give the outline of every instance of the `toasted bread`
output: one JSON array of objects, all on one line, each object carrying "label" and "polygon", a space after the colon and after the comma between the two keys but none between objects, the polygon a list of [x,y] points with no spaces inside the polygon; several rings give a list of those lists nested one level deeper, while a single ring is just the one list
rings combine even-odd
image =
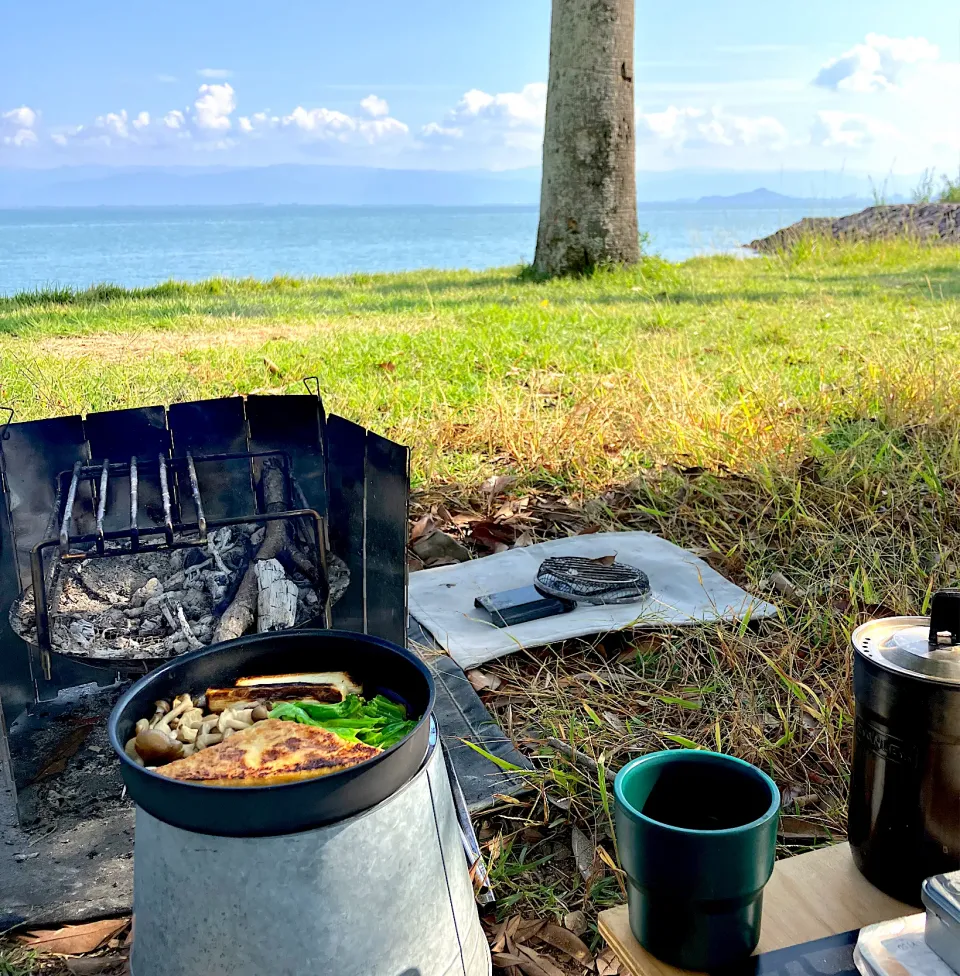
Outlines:
[{"label": "toasted bread", "polygon": [[240,678],[235,683],[237,687],[258,687],[272,685],[308,685],[331,686],[339,689],[341,693],[341,699],[350,694],[362,694],[362,688],[345,672],[308,673],[256,676]]},{"label": "toasted bread", "polygon": [[340,703],[344,697],[339,689],[331,685],[303,684],[273,684],[265,686],[249,686],[229,688],[208,688],[205,693],[207,708],[210,712],[218,713],[229,707],[236,709],[248,708],[257,702],[309,701],[319,703]]},{"label": "toasted bread", "polygon": [[199,785],[250,787],[280,785],[334,773],[358,764],[380,753],[379,748],[346,741],[334,733],[317,727],[269,718],[234,734],[224,741],[187,757],[160,767],[156,770],[162,776]]}]

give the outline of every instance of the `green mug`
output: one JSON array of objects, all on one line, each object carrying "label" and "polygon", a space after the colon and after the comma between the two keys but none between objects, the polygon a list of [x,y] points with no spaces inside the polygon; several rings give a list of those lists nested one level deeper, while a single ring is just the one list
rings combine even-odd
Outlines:
[{"label": "green mug", "polygon": [[722,754],[696,750],[672,750],[641,756],[621,768],[615,782],[617,844],[621,863],[627,876],[630,927],[638,942],[658,959],[684,969],[704,971],[719,968],[750,956],[759,941],[763,889],[772,873],[775,860],[780,794],[771,778],[750,763]]}]

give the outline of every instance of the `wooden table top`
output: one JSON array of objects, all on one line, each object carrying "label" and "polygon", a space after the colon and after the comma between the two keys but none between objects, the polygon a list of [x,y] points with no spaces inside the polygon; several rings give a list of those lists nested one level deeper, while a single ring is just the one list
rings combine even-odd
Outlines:
[{"label": "wooden table top", "polygon": [[[777,861],[771,880],[764,891],[761,937],[757,952],[771,951],[838,934],[904,915],[916,914],[920,909],[902,903],[880,892],[863,877],[854,864],[848,845],[844,843]],[[681,971],[654,958],[641,947],[630,932],[627,906],[623,905],[603,912],[599,917],[599,931],[632,976],[677,976]]]}]

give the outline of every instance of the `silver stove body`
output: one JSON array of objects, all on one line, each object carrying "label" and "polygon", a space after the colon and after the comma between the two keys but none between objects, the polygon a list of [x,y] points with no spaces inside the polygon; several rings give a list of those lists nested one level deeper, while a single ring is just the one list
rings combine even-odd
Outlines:
[{"label": "silver stove body", "polygon": [[[307,976],[490,976],[492,962],[477,910],[452,793],[440,746],[435,741],[418,773],[406,786],[376,807],[340,823],[284,836],[243,838],[194,834],[164,823],[137,809],[134,872],[135,935],[131,961],[132,976],[157,976],[193,972],[211,976]],[[230,817],[229,795],[225,797],[224,818]]]}]

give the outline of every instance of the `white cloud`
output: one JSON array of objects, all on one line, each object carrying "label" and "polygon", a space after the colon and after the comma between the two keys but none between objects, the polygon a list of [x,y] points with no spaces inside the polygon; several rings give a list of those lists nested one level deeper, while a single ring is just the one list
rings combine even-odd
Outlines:
[{"label": "white cloud", "polygon": [[375,118],[386,116],[389,114],[389,106],[387,101],[373,94],[370,94],[360,102],[361,107],[371,116]]},{"label": "white cloud", "polygon": [[819,111],[811,132],[811,137],[814,144],[826,147],[841,147],[847,149],[862,149],[885,137],[895,137],[899,134],[897,128],[886,121],[861,114],[832,110]]},{"label": "white cloud", "polygon": [[0,114],[0,144],[20,149],[35,146],[38,142],[38,135],[34,130],[39,118],[39,113],[25,105],[19,107]]},{"label": "white cloud", "polygon": [[260,126],[278,126],[288,129],[298,130],[312,141],[334,141],[344,143],[364,143],[371,144],[387,139],[406,136],[409,132],[408,126],[396,119],[388,117],[370,119],[354,117],[342,112],[321,107],[308,110],[299,105],[289,115],[279,118],[267,118],[263,113],[259,119],[255,116],[251,121],[251,129],[256,128],[255,123]]},{"label": "white cloud", "polygon": [[178,77],[163,73],[155,75],[155,80],[160,83],[165,84],[170,84],[178,82]]},{"label": "white cloud", "polygon": [[178,110],[172,110],[164,115],[162,121],[164,126],[169,129],[176,130],[184,128],[186,124],[185,114]]},{"label": "white cloud", "polygon": [[431,122],[421,127],[421,134],[427,138],[436,137],[454,139],[462,139],[464,135],[463,129],[455,126],[444,126],[435,122]]},{"label": "white cloud", "polygon": [[36,124],[38,117],[38,113],[24,104],[18,108],[13,109],[4,113],[0,114],[0,121],[16,127],[20,129],[32,129]]},{"label": "white cloud", "polygon": [[905,67],[923,62],[937,61],[941,53],[938,47],[925,38],[919,37],[896,38],[869,32],[864,43],[859,44],[823,65],[814,80],[815,85],[829,89],[862,93],[876,92],[898,87],[902,73]]},{"label": "white cloud", "polygon": [[121,139],[125,139],[129,136],[128,121],[128,116],[126,110],[122,110],[118,113],[107,113],[96,118],[94,122],[94,127],[107,133],[103,137],[109,142],[112,136]]},{"label": "white cloud", "polygon": [[487,165],[495,169],[532,165],[539,161],[542,144],[547,84],[538,82],[526,85],[518,92],[490,93],[477,89],[468,90],[441,122],[431,122],[421,127],[420,134],[427,144],[452,153],[459,146],[469,154],[470,165]]},{"label": "white cloud", "polygon": [[680,107],[672,105],[663,111],[638,115],[637,124],[638,138],[670,143],[675,150],[708,146],[729,146],[781,148],[788,142],[787,128],[774,116],[749,116],[726,112],[718,106],[708,110],[690,106]]},{"label": "white cloud", "polygon": [[196,124],[199,128],[218,131],[231,129],[231,122],[229,117],[236,107],[235,93],[230,83],[222,84],[205,84],[200,86],[197,99],[194,104]]},{"label": "white cloud", "polygon": [[145,111],[141,111],[133,121],[132,124],[135,129],[140,130],[147,128],[150,124],[150,117],[149,113]]},{"label": "white cloud", "polygon": [[197,74],[201,77],[209,79],[226,79],[232,76],[232,71],[228,69],[218,68],[203,68],[198,69]]}]

